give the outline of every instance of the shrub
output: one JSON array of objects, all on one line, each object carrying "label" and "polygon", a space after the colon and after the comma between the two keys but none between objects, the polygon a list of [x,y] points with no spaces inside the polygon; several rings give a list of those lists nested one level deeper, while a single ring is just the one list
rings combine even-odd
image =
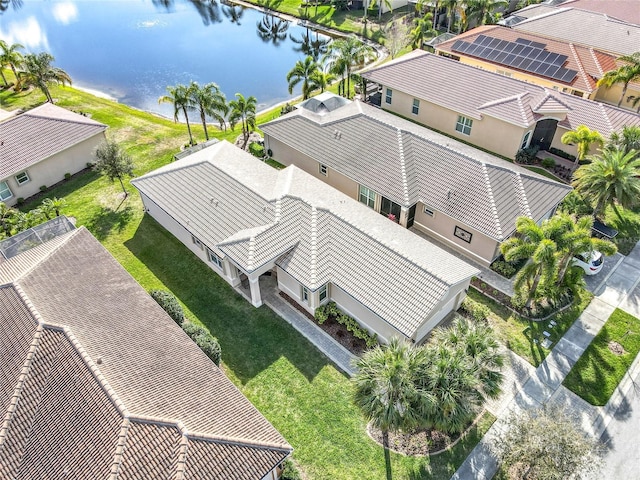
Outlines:
[{"label": "shrub", "polygon": [[264,146],[261,145],[256,142],[253,142],[249,144],[249,152],[254,156],[258,158],[263,158],[265,155],[265,151]]},{"label": "shrub", "polygon": [[573,155],[560,149],[558,149],[554,147],[549,147],[548,151],[553,154],[561,157],[568,160],[575,161],[576,157]]},{"label": "shrub", "polygon": [[323,305],[315,309],[314,316],[315,318],[318,323],[318,324],[322,324],[328,319],[329,315],[327,311],[326,305]]},{"label": "shrub", "polygon": [[95,163],[89,162],[86,163],[86,168],[91,169],[93,168],[94,164]]},{"label": "shrub", "polygon": [[287,458],[283,463],[283,469],[281,473],[280,480],[301,480],[302,478],[299,472],[292,461]]},{"label": "shrub", "polygon": [[554,168],[556,164],[554,159],[549,157],[547,157],[541,161],[542,166],[546,168]]},{"label": "shrub", "polygon": [[16,199],[18,205],[22,205],[24,203],[25,199],[23,197],[19,197],[18,199],[17,197],[17,201]]},{"label": "shrub", "polygon": [[214,363],[219,366],[221,358],[221,348],[217,339],[210,334],[206,328],[186,321],[182,326],[183,330]]},{"label": "shrub", "polygon": [[468,297],[466,297],[463,301],[461,306],[463,310],[469,314],[474,320],[479,321],[485,320],[491,312],[488,307]]},{"label": "shrub", "polygon": [[537,154],[539,150],[538,145],[533,147],[529,147],[524,149],[520,149],[516,154],[515,159],[516,163],[524,164],[529,165],[534,163]]},{"label": "shrub", "polygon": [[326,304],[326,308],[329,315],[330,316],[336,317],[340,312],[338,308],[336,303],[332,301]]},{"label": "shrub", "polygon": [[288,103],[286,103],[281,109],[281,115],[284,115],[291,112],[295,110],[296,108],[295,106]]},{"label": "shrub", "polygon": [[516,273],[516,269],[513,265],[506,261],[498,260],[491,264],[491,269],[503,276],[507,278],[511,278]]},{"label": "shrub", "polygon": [[178,325],[183,325],[184,319],[184,311],[174,295],[167,291],[157,290],[153,290],[149,292],[151,296],[167,313]]},{"label": "shrub", "polygon": [[47,188],[47,186],[45,185],[43,185],[39,187],[40,191],[42,192],[46,192]]},{"label": "shrub", "polygon": [[65,180],[69,180],[71,178],[71,174],[69,173],[65,173],[64,176]]}]

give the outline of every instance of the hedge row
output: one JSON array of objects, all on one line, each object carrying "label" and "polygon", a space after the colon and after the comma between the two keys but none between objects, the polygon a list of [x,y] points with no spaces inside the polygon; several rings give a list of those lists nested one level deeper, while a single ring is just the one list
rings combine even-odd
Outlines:
[{"label": "hedge row", "polygon": [[340,324],[344,325],[348,331],[352,333],[354,337],[364,340],[367,346],[371,348],[379,344],[377,334],[370,334],[369,331],[361,327],[355,319],[344,313],[339,310],[335,302],[328,302],[328,303],[319,307],[315,311],[315,319],[319,324],[323,324],[327,319],[332,318],[336,320]]}]

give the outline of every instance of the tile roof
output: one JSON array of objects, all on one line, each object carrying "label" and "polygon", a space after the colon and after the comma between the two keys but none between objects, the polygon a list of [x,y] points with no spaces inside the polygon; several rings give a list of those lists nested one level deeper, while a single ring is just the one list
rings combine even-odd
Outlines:
[{"label": "tile roof", "polygon": [[[507,77],[441,56],[417,50],[388,63],[362,74],[365,78],[475,119],[481,119],[483,115],[488,115],[525,128],[531,126],[547,112],[556,109],[566,111],[566,119],[559,124],[570,129],[582,124],[599,131],[605,137],[627,125],[640,125],[640,115],[631,111],[551,90],[537,85]],[[450,78],[458,79],[451,83]]]},{"label": "tile roof", "polygon": [[[0,409],[0,477],[5,478],[150,478],[183,479],[189,472],[189,441],[199,441],[193,455],[207,454],[211,463],[195,467],[190,478],[261,478],[288,455],[292,448],[229,380],[83,227],[48,243],[18,255],[0,264],[0,278],[5,283],[0,289]],[[245,470],[262,475],[227,476],[227,465],[250,461]]]},{"label": "tile roof", "polygon": [[[552,11],[525,20],[511,27],[520,35],[525,32],[576,44],[595,48],[619,56],[632,54],[640,49],[640,25],[613,18],[603,13],[588,11],[576,8],[558,8]],[[633,1],[632,5],[638,15],[637,1]]]},{"label": "tile roof", "polygon": [[[419,201],[436,208],[498,241],[508,238],[515,230],[517,216],[530,214],[537,218],[551,209],[568,193],[570,187],[555,182],[512,164],[379,109],[356,101],[331,114],[318,116],[300,109],[261,126],[265,134],[364,185],[397,203],[409,207]],[[527,178],[526,187],[522,187],[523,180]]]},{"label": "tile roof", "polygon": [[0,180],[19,172],[49,157],[98,134],[103,133],[107,126],[83,116],[46,102],[45,104],[19,115],[14,116],[0,123],[0,159]]},{"label": "tile roof", "polygon": [[[547,51],[567,56],[564,67],[579,72],[571,82],[565,83],[529,72],[524,73],[546,79],[558,83],[563,83],[576,89],[590,93],[597,90],[596,82],[605,72],[616,68],[616,56],[581,46],[540,36],[498,25],[476,27],[448,41],[442,43],[437,46],[437,50],[455,55],[470,56],[458,53],[451,48],[458,39],[473,43],[475,39],[482,35],[513,42],[520,38],[544,44]],[[515,68],[502,65],[482,58],[482,62],[493,64],[499,67],[516,70]]]},{"label": "tile roof", "polygon": [[[451,286],[464,281],[476,273],[475,268],[401,227],[294,166],[278,171],[224,141],[175,163],[133,180],[134,186],[187,229],[194,233],[210,248],[224,254],[248,273],[272,260],[308,288],[315,290],[328,282],[337,285],[401,332],[411,337]],[[390,285],[394,286],[394,302],[388,302]],[[227,222],[236,222],[235,232],[229,231]],[[234,195],[220,195],[221,188],[231,191]]]}]

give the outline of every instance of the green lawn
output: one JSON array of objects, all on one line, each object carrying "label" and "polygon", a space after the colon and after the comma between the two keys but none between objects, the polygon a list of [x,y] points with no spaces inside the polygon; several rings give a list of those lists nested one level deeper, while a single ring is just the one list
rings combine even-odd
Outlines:
[{"label": "green lawn", "polygon": [[[538,322],[524,319],[471,287],[468,293],[470,298],[488,307],[491,312],[488,320],[496,334],[498,339],[510,349],[536,367],[542,362],[553,347],[545,348],[539,343],[544,337],[542,332],[546,330],[552,334],[550,338],[554,343],[558,341],[586,307],[592,299],[592,295],[585,290],[574,306],[546,321]],[[548,321],[553,320],[558,324],[551,328]],[[538,340],[537,344],[534,340]]]},{"label": "green lawn", "polygon": [[[223,367],[228,376],[276,427],[295,448],[294,459],[309,479],[379,479],[386,477],[385,451],[366,436],[365,422],[351,401],[351,383],[314,346],[265,306],[255,309],[201,262],[182,244],[150,218],[143,216],[142,204],[133,187],[126,181],[130,195],[123,200],[119,183],[113,184],[89,170],[47,192],[47,196],[64,197],[68,203],[64,213],[77,218],[78,225],[85,225],[145,289],[168,289],[176,295],[190,318],[207,326],[220,341],[223,352]],[[52,92],[59,105],[91,114],[92,118],[109,125],[108,136],[118,141],[134,159],[137,176],[170,162],[174,153],[188,140],[186,126],[70,88],[54,88]],[[393,479],[448,479],[496,418],[486,412],[476,427],[452,450],[432,458],[415,458],[390,454]],[[43,98],[39,92],[15,94],[0,91],[0,105],[5,109],[26,108],[38,104]],[[215,137],[232,139],[239,134],[215,130]],[[194,134],[200,142],[204,139],[202,127],[194,125]],[[260,119],[272,117],[278,113],[269,112]],[[33,208],[33,204],[26,203],[22,209]]]},{"label": "green lawn", "polygon": [[[640,350],[640,319],[616,308],[599,333],[590,344],[564,380],[563,385],[591,404],[601,406],[606,404]],[[609,346],[609,342],[616,342],[622,346],[625,352],[620,355],[613,353]]]}]

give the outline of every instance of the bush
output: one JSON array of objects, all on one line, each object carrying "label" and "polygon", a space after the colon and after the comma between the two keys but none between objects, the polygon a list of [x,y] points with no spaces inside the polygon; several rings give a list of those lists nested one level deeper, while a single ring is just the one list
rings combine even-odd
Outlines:
[{"label": "bush", "polygon": [[474,320],[479,321],[483,321],[488,317],[491,312],[488,307],[468,297],[466,297],[463,301],[461,306],[463,310],[469,314]]},{"label": "bush", "polygon": [[535,163],[536,156],[539,150],[538,145],[533,147],[529,147],[524,149],[520,149],[516,154],[515,159],[516,163],[529,165]]},{"label": "bush", "polygon": [[167,313],[178,325],[183,325],[184,319],[184,311],[174,295],[167,291],[157,290],[153,290],[149,292],[151,296]]},{"label": "bush", "polygon": [[221,358],[221,348],[217,339],[210,334],[206,328],[186,321],[182,326],[183,330],[214,363],[219,366]]},{"label": "bush", "polygon": [[65,173],[64,176],[65,180],[69,180],[71,178],[71,174],[69,173]]},{"label": "bush", "polygon": [[47,186],[45,185],[43,185],[39,187],[40,191],[42,192],[46,192],[47,188]]},{"label": "bush", "polygon": [[516,272],[516,268],[511,264],[505,261],[499,260],[491,264],[491,269],[503,276],[507,278],[511,278]]},{"label": "bush", "polygon": [[315,318],[318,323],[318,324],[322,324],[328,319],[329,315],[327,311],[326,305],[323,305],[315,309],[314,316]]},{"label": "bush", "polygon": [[282,480],[301,480],[301,476],[294,464],[291,460],[287,458],[283,463],[283,469],[280,478]]},{"label": "bush", "polygon": [[295,106],[288,103],[286,103],[281,109],[281,115],[284,115],[291,112],[295,110],[296,108]]},{"label": "bush", "polygon": [[568,160],[575,161],[577,157],[564,151],[553,147],[549,147],[548,151],[553,154]]},{"label": "bush", "polygon": [[93,168],[94,164],[95,163],[89,162],[86,163],[86,168],[91,169]]},{"label": "bush", "polygon": [[249,144],[249,152],[254,156],[258,158],[263,158],[265,155],[265,151],[264,146],[261,145],[256,142],[253,142]]},{"label": "bush", "polygon": [[546,168],[554,168],[556,164],[554,159],[549,157],[547,157],[541,161],[542,166]]},{"label": "bush", "polygon": [[22,197],[18,197],[16,201],[18,205],[22,205],[25,201],[26,200]]}]

